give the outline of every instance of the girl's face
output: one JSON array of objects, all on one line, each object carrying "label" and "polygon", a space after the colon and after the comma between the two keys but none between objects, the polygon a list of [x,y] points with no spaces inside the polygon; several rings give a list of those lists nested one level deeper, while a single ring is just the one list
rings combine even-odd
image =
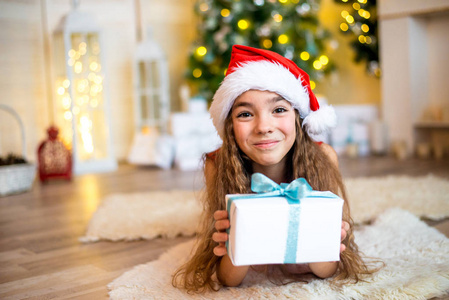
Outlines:
[{"label": "girl's face", "polygon": [[292,147],[294,143],[296,135],[295,120],[295,112],[291,104],[276,93],[265,91],[251,90],[244,93],[238,97],[233,105],[231,113],[235,138],[239,147],[253,162],[262,166],[273,166],[280,163]]}]

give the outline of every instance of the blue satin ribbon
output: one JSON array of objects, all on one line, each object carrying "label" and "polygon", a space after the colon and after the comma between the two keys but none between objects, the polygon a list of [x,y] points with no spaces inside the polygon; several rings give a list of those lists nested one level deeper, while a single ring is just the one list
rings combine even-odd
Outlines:
[{"label": "blue satin ribbon", "polygon": [[[251,190],[258,194],[251,194],[233,195],[228,199],[227,208],[228,212],[230,212],[232,201],[265,197],[285,197],[289,205],[289,220],[286,250],[284,258],[284,263],[296,263],[296,257],[298,241],[299,225],[299,219],[301,210],[300,205],[300,200],[303,198],[317,197],[322,198],[338,198],[336,195],[330,192],[314,191],[309,184],[304,178],[299,178],[293,181],[289,184],[285,183],[278,184],[271,180],[271,179],[260,173],[253,173],[251,180]],[[225,244],[228,248],[228,243]]]}]

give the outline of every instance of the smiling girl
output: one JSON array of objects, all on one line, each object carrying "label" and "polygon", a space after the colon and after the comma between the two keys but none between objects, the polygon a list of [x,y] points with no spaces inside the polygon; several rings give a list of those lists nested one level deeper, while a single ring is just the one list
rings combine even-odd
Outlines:
[{"label": "smiling girl", "polygon": [[311,89],[308,75],[291,61],[274,52],[238,45],[234,45],[232,52],[231,59],[225,79],[215,94],[210,110],[214,125],[223,141],[221,148],[214,152],[206,155],[205,168],[206,191],[203,200],[204,207],[201,226],[195,250],[191,259],[175,273],[173,284],[191,291],[200,292],[206,289],[216,290],[223,286],[238,286],[244,279],[251,266],[234,266],[227,253],[225,243],[228,238],[226,231],[230,225],[225,206],[225,194],[251,193],[250,184],[251,175],[257,172],[265,175],[277,183],[288,182],[300,177],[305,178],[314,190],[331,191],[344,199],[343,218],[341,233],[340,261],[303,264],[270,265],[254,268],[265,273],[271,281],[284,283],[288,280],[303,280],[305,274],[312,274],[320,278],[326,278],[336,275],[334,280],[345,279],[359,280],[361,274],[372,273],[364,263],[359,254],[352,232],[352,221],[343,183],[338,168],[338,160],[335,151],[327,144],[314,142],[309,135],[321,133],[336,125],[336,115],[330,106],[320,106]]}]

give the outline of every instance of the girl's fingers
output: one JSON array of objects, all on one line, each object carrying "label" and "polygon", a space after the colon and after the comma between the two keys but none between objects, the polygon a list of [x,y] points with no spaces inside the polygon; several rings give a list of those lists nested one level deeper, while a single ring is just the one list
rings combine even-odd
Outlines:
[{"label": "girl's fingers", "polygon": [[215,232],[212,236],[213,241],[220,243],[226,242],[228,238],[228,237],[227,233],[223,232]]},{"label": "girl's fingers", "polygon": [[224,243],[221,243],[213,249],[214,254],[217,256],[223,256],[227,254],[227,251]]},{"label": "girl's fingers", "polygon": [[343,230],[348,231],[350,228],[350,226],[348,222],[344,221],[342,223],[342,229],[345,229]]},{"label": "girl's fingers", "polygon": [[340,247],[340,253],[344,252],[346,248],[347,247],[343,244],[341,244]]},{"label": "girl's fingers", "polygon": [[343,229],[341,231],[341,241],[345,240],[346,236],[347,236],[347,232]]},{"label": "girl's fingers", "polygon": [[218,210],[214,212],[214,219],[216,220],[227,219],[228,217],[228,212],[225,210]]},{"label": "girl's fingers", "polygon": [[224,220],[219,220],[215,222],[215,229],[218,231],[222,231],[228,229],[230,227],[230,223],[228,219],[222,219]]}]

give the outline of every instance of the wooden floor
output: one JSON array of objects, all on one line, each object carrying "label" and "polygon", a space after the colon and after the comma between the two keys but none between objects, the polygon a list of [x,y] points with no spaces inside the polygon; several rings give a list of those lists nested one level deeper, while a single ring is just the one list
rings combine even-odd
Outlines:
[{"label": "wooden floor", "polygon": [[[190,239],[186,237],[179,237],[175,239],[158,239],[150,241],[122,242],[102,242],[90,244],[82,244],[77,239],[84,234],[89,220],[104,196],[114,193],[124,193],[176,189],[196,189],[201,188],[203,180],[200,172],[183,172],[176,170],[160,170],[153,168],[141,168],[122,164],[116,172],[103,174],[78,176],[70,182],[60,181],[53,181],[45,185],[35,182],[32,191],[0,198],[0,299],[108,299],[106,284],[136,265],[157,259],[159,255],[174,245]],[[360,159],[341,158],[340,165],[344,177],[367,176],[378,176],[390,174],[404,174],[416,176],[432,173],[449,179],[449,160],[412,160],[400,161],[387,157],[372,157]],[[428,222],[449,236],[449,219],[441,222]]]}]

